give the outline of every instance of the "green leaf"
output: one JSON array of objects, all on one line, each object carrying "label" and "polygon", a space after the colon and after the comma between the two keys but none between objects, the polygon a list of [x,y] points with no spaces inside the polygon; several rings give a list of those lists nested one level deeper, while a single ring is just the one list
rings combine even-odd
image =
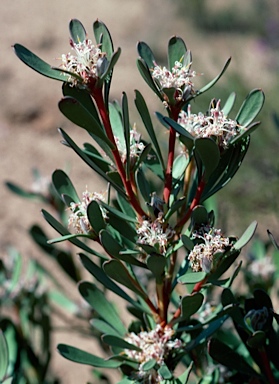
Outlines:
[{"label": "green leaf", "polygon": [[245,358],[236,352],[220,340],[215,338],[212,338],[209,343],[209,353],[212,358],[218,362],[232,370],[237,370],[235,371],[245,374],[250,376],[248,377],[258,377],[258,375],[253,369],[246,361]]},{"label": "green leaf", "polygon": [[100,319],[94,318],[90,320],[90,324],[91,324],[93,328],[97,329],[101,334],[107,334],[112,335],[119,336],[119,333],[105,321]]},{"label": "green leaf", "polygon": [[197,225],[199,226],[203,224],[204,225],[206,225],[208,222],[208,213],[205,207],[201,205],[197,205],[194,209],[192,213],[191,218],[193,225]]},{"label": "green leaf", "polygon": [[85,162],[87,164],[94,170],[105,180],[111,184],[117,191],[123,194],[124,194],[125,197],[126,195],[123,189],[116,183],[104,172],[94,163],[91,160],[75,143],[66,133],[63,129],[60,128],[59,131],[66,142]]},{"label": "green leaf", "polygon": [[114,335],[104,335],[102,338],[103,342],[111,346],[116,347],[123,349],[126,349],[138,351],[142,351],[141,348],[138,347],[132,344],[131,344],[119,337]]},{"label": "green leaf", "polygon": [[183,63],[183,60],[187,50],[187,48],[184,41],[179,37],[174,36],[169,40],[168,47],[168,67],[170,71],[171,71],[174,66],[176,61]]},{"label": "green leaf", "polygon": [[150,200],[151,192],[150,185],[145,176],[145,174],[141,168],[137,171],[136,178],[137,185],[143,198],[145,202],[149,202]]},{"label": "green leaf", "polygon": [[59,353],[64,357],[69,360],[73,361],[77,363],[89,365],[94,367],[109,368],[116,368],[120,366],[122,364],[121,361],[111,360],[104,360],[104,359],[86,352],[74,347],[67,345],[63,344],[59,344],[57,347]]},{"label": "green leaf", "polygon": [[74,302],[67,297],[69,296],[67,296],[60,291],[52,290],[48,292],[48,295],[51,301],[61,309],[65,309],[67,312],[68,313],[76,315],[80,310],[79,306]]},{"label": "green leaf", "polygon": [[180,136],[179,138],[182,143],[186,146],[189,152],[190,154],[194,145],[194,139],[192,135],[184,128],[176,122],[170,118],[168,117],[163,117],[163,121],[173,128]]},{"label": "green leaf", "polygon": [[77,203],[81,202],[80,201],[79,197],[70,179],[64,171],[58,169],[53,172],[52,177],[52,181],[55,188],[58,194],[61,196],[65,194],[71,197],[73,202]]},{"label": "green leaf", "polygon": [[131,304],[135,307],[144,312],[150,313],[148,309],[149,308],[144,308],[137,302],[133,299],[112,280],[107,276],[103,269],[98,266],[84,254],[79,254],[81,261],[84,266],[95,278],[97,280],[106,288],[125,300]]},{"label": "green leaf", "polygon": [[237,115],[235,120],[241,125],[246,127],[251,123],[261,110],[264,103],[265,97],[263,91],[260,89],[255,89],[250,92],[244,101]]},{"label": "green leaf", "polygon": [[57,238],[51,239],[46,242],[49,244],[53,244],[61,242],[72,239],[80,237],[91,239],[91,236],[86,234],[70,234],[68,235],[62,236]]},{"label": "green leaf", "polygon": [[6,182],[5,184],[8,189],[12,192],[16,194],[21,197],[29,199],[38,199],[44,202],[45,202],[45,198],[41,195],[37,193],[24,190],[24,189],[19,186],[15,184],[10,182]]},{"label": "green leaf", "polygon": [[104,320],[114,328],[120,335],[124,335],[126,333],[126,329],[121,320],[114,306],[107,298],[104,293],[97,288],[93,283],[87,282],[81,282],[78,287],[79,291],[82,296],[88,303],[100,316]]},{"label": "green leaf", "polygon": [[155,367],[156,363],[157,365],[157,360],[155,359],[151,359],[149,360],[143,364],[142,368],[140,368],[144,371],[148,371]]},{"label": "green leaf", "polygon": [[143,78],[148,85],[161,100],[163,101],[163,98],[157,87],[154,82],[149,69],[146,63],[143,59],[138,59],[137,62],[137,66],[140,73]]},{"label": "green leaf", "polygon": [[73,87],[70,83],[63,83],[62,87],[62,91],[64,96],[69,96],[79,101],[79,102],[94,118],[97,122],[99,126],[102,126],[100,119],[92,98],[88,90],[86,89],[81,88],[77,87]]},{"label": "green leaf", "polygon": [[196,96],[197,96],[205,92],[215,85],[215,83],[219,80],[226,70],[230,63],[231,59],[231,56],[226,62],[222,70],[219,75],[218,75],[210,82],[198,91],[197,92]]},{"label": "green leaf", "polygon": [[253,221],[249,226],[244,233],[236,243],[234,244],[233,248],[237,250],[240,250],[250,241],[254,234],[256,230],[257,226],[257,222],[255,221]]},{"label": "green leaf", "polygon": [[159,255],[155,254],[157,255],[150,255],[148,256],[146,261],[148,269],[150,270],[156,279],[160,281],[162,278],[166,265],[166,259],[163,255]]},{"label": "green leaf", "polygon": [[[71,235],[69,231],[51,215],[47,212],[47,211],[43,210],[42,211],[43,216],[48,223],[58,232],[63,236],[67,235]],[[84,251],[102,258],[104,258],[104,256],[97,252],[93,250],[85,244],[74,237],[75,238],[70,238],[69,241],[78,247],[84,250]]]},{"label": "green leaf", "polygon": [[147,297],[146,293],[142,290],[138,283],[135,279],[128,271],[128,270],[120,261],[116,260],[109,260],[103,264],[103,268],[105,272],[108,276],[121,284],[125,286],[137,294],[145,299]]},{"label": "green leaf", "polygon": [[73,40],[75,44],[77,44],[84,41],[86,38],[86,31],[84,27],[80,21],[76,19],[72,19],[69,24],[69,29],[71,37]]},{"label": "green leaf", "polygon": [[6,375],[9,363],[9,354],[7,341],[5,336],[1,329],[0,330],[0,381],[4,380],[5,376]]},{"label": "green leaf", "polygon": [[95,233],[98,234],[101,230],[106,228],[106,224],[103,217],[102,212],[99,206],[99,204],[98,202],[93,200],[94,201],[91,201],[87,208],[87,213],[88,219]]},{"label": "green leaf", "polygon": [[96,42],[101,44],[101,50],[107,54],[107,57],[110,61],[113,53],[113,44],[111,36],[109,31],[105,24],[101,21],[100,20],[96,20],[93,24],[93,30],[96,41]]},{"label": "green leaf", "polygon": [[178,282],[181,284],[194,284],[202,281],[206,276],[206,272],[189,272],[183,275],[178,278]]},{"label": "green leaf", "polygon": [[118,106],[116,101],[112,102],[114,103],[109,103],[109,116],[114,136],[118,138],[119,142],[121,148],[125,148],[125,142],[124,131],[122,122],[122,118],[119,110],[119,106]]},{"label": "green leaf", "polygon": [[[136,223],[138,222],[135,216],[131,216],[124,213],[123,213],[117,209],[105,203],[100,201],[100,205],[102,205],[105,209],[116,217],[121,220],[126,221],[130,223]],[[135,212],[133,211],[132,211],[133,213]]]},{"label": "green leaf", "polygon": [[187,167],[189,163],[189,157],[187,156],[183,153],[180,153],[175,159],[173,164],[173,168],[172,175],[175,180],[179,180],[184,174]]},{"label": "green leaf", "polygon": [[225,105],[223,106],[222,110],[225,116],[228,116],[232,109],[234,105],[236,97],[236,93],[234,92],[232,92],[229,96],[227,100],[226,101]]},{"label": "green leaf", "polygon": [[204,297],[200,292],[187,296],[184,296],[181,301],[181,315],[177,320],[177,322],[184,321],[188,321],[192,315],[193,315],[199,310],[203,303]]},{"label": "green leaf", "polygon": [[155,58],[152,51],[148,45],[144,42],[138,42],[137,47],[138,52],[140,57],[141,57],[150,69],[155,67]]},{"label": "green leaf", "polygon": [[129,118],[128,101],[127,96],[125,92],[123,92],[122,97],[122,120],[124,131],[125,142],[126,150],[126,177],[129,181],[130,177],[130,127]]},{"label": "green leaf", "polygon": [[194,150],[195,154],[197,153],[204,167],[204,178],[206,183],[213,172],[217,167],[219,163],[220,158],[220,154],[219,149],[216,143],[210,138],[197,138],[195,141],[195,145]]},{"label": "green leaf", "polygon": [[252,348],[256,348],[258,349],[264,347],[266,343],[266,336],[265,332],[261,331],[256,331],[249,337],[247,341],[247,345]]},{"label": "green leaf", "polygon": [[154,129],[150,115],[145,101],[143,97],[139,91],[135,89],[135,104],[143,122],[146,129],[153,145],[157,155],[160,163],[164,173],[165,167],[163,159],[160,148]]},{"label": "green leaf", "polygon": [[158,372],[163,379],[168,380],[169,380],[173,378],[173,376],[170,370],[169,369],[166,364],[162,364],[158,370]]},{"label": "green leaf", "polygon": [[90,112],[77,100],[69,96],[67,96],[61,100],[58,105],[61,112],[71,121],[75,124],[86,130],[90,133],[98,137],[113,150],[114,146],[107,137],[103,129],[98,122]]},{"label": "green leaf", "polygon": [[19,44],[15,44],[14,49],[15,53],[21,61],[22,61],[28,66],[37,72],[47,77],[64,82],[68,80],[69,76],[63,74],[54,69],[48,64],[41,59],[26,48],[23,46]]}]

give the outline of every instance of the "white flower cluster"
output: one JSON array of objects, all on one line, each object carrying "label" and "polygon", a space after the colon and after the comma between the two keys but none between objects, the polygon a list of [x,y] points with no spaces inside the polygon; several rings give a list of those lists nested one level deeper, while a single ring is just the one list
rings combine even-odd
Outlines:
[{"label": "white flower cluster", "polygon": [[202,240],[203,242],[195,245],[193,249],[190,253],[188,257],[191,267],[194,272],[198,272],[203,271],[207,273],[210,272],[215,254],[224,252],[226,247],[230,246],[230,240],[222,235],[220,229],[216,229],[211,227],[207,225],[200,228],[196,231],[192,235],[194,239],[197,238]]},{"label": "white flower cluster", "polygon": [[137,243],[140,244],[144,244],[152,246],[158,245],[161,253],[164,254],[166,251],[169,240],[176,234],[172,227],[168,225],[164,229],[163,222],[164,222],[160,214],[159,217],[153,221],[149,220],[144,220],[138,228],[136,233],[139,235]]},{"label": "white flower cluster", "polygon": [[[76,203],[72,202],[70,206],[71,211],[72,211],[69,217],[68,221],[68,225],[73,227],[76,233],[84,234],[88,234],[93,230],[89,222],[87,214],[87,208],[91,201],[95,200],[98,201],[98,200],[105,201],[104,194],[93,192],[93,193],[86,191],[82,194],[83,197],[82,202]],[[106,212],[104,208],[100,206],[101,211],[104,218],[106,218]]]},{"label": "white flower cluster", "polygon": [[180,339],[176,339],[172,340],[174,332],[171,328],[164,328],[160,325],[157,325],[155,329],[149,332],[143,331],[137,334],[133,333],[128,334],[125,339],[129,343],[134,345],[142,349],[140,351],[125,349],[125,354],[130,358],[140,363],[139,368],[137,375],[137,379],[148,379],[152,378],[152,383],[160,383],[161,378],[155,370],[147,371],[143,369],[144,364],[150,360],[155,359],[158,365],[162,365],[169,354],[172,350],[182,348],[182,342]]},{"label": "white flower cluster", "polygon": [[179,90],[189,87],[192,91],[194,85],[190,79],[196,76],[196,72],[191,70],[191,63],[184,67],[180,61],[176,61],[174,66],[170,71],[165,67],[161,67],[154,63],[155,65],[152,71],[152,75],[153,79],[157,80],[162,88],[175,88]]},{"label": "white flower cluster", "polygon": [[274,275],[276,271],[275,265],[274,264],[270,258],[266,257],[258,260],[254,260],[248,264],[247,269],[248,272],[252,275],[255,280],[255,281],[260,280],[267,282],[271,281],[274,277]]},{"label": "white flower cluster", "polygon": [[227,147],[231,139],[238,135],[243,127],[239,126],[235,120],[229,119],[227,117],[221,109],[220,104],[220,100],[218,100],[215,107],[211,108],[209,114],[205,116],[203,113],[193,114],[191,112],[191,107],[189,104],[187,112],[181,111],[179,116],[178,123],[188,131],[193,137],[198,138],[216,137],[218,145],[224,148]]},{"label": "white flower cluster", "polygon": [[[97,64],[98,60],[103,58],[105,55],[98,46],[93,45],[92,40],[86,39],[85,40],[76,44],[71,39],[70,41],[71,48],[75,51],[75,55],[70,53],[66,54],[63,54],[61,58],[62,62],[61,67],[64,70],[74,73],[79,76],[82,77],[85,82],[87,81],[89,77],[97,78]],[[69,81],[75,84],[77,83],[77,79],[74,77],[70,77]]]},{"label": "white flower cluster", "polygon": [[[140,141],[141,137],[140,133],[138,133],[136,129],[136,125],[134,123],[133,129],[130,130],[130,160],[133,164],[135,161],[140,155],[141,154],[145,147],[144,143]],[[127,155],[126,146],[121,143],[118,137],[115,136],[115,141],[123,163],[125,163]]]}]

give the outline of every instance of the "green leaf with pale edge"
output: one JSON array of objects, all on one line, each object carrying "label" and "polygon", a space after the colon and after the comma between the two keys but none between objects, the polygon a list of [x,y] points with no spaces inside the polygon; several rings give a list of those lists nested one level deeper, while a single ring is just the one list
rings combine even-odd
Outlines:
[{"label": "green leaf with pale edge", "polygon": [[19,59],[25,63],[28,66],[37,72],[47,77],[64,82],[68,80],[69,76],[63,74],[54,69],[47,63],[34,54],[26,48],[23,46],[19,44],[15,44],[14,46],[14,50]]},{"label": "green leaf with pale edge", "polygon": [[72,40],[73,38],[74,43],[79,44],[77,43],[83,42],[86,38],[86,31],[84,27],[80,21],[76,19],[72,19],[69,24],[69,29]]},{"label": "green leaf with pale edge", "polygon": [[246,361],[245,357],[239,354],[220,340],[215,338],[212,338],[209,343],[209,353],[212,358],[226,367],[232,370],[235,370],[242,373],[250,376],[251,377],[258,377],[258,375],[253,369]]},{"label": "green leaf with pale edge", "polygon": [[59,131],[61,134],[63,138],[67,143],[84,161],[87,165],[88,165],[99,174],[102,178],[108,182],[119,192],[126,196],[126,195],[123,189],[116,183],[104,172],[94,163],[91,160],[76,144],[66,133],[63,129],[60,128]]},{"label": "green leaf with pale edge", "polygon": [[113,149],[114,147],[113,145],[107,137],[104,131],[92,114],[77,100],[70,96],[66,96],[61,100],[58,105],[60,110],[70,121],[96,136],[100,138],[103,142]]},{"label": "green leaf with pale edge", "polygon": [[152,51],[148,45],[144,42],[138,42],[137,47],[138,52],[140,57],[143,59],[149,68],[153,68],[155,64],[155,58]]},{"label": "green leaf with pale edge", "polygon": [[163,101],[163,97],[156,86],[150,73],[149,69],[147,65],[143,59],[138,59],[137,62],[137,66],[140,73],[143,78],[148,85],[161,100]]},{"label": "green leaf with pale edge", "polygon": [[195,140],[195,144],[194,151],[199,154],[198,155],[201,160],[204,167],[204,178],[207,182],[209,178],[213,172],[217,167],[220,159],[220,154],[219,149],[216,143],[210,138],[199,138]]},{"label": "green leaf with pale edge", "polygon": [[183,275],[178,278],[178,282],[181,284],[193,284],[197,283],[201,281],[205,278],[206,274],[206,272],[189,272]]},{"label": "green leaf with pale edge", "polygon": [[9,354],[7,341],[5,336],[1,329],[0,330],[0,381],[2,381],[6,375],[9,363]]},{"label": "green leaf with pale edge", "polygon": [[168,47],[168,67],[170,71],[171,71],[174,66],[176,61],[183,63],[183,60],[187,50],[185,43],[182,38],[174,36],[169,40]]},{"label": "green leaf with pale edge", "polygon": [[[70,235],[72,235],[68,230],[51,215],[47,212],[47,211],[43,210],[42,211],[43,216],[48,223],[59,233],[63,236]],[[75,238],[70,237],[69,240],[70,242],[80,248],[84,251],[102,258],[104,258],[104,256],[97,252],[93,250],[85,244],[74,237]]]},{"label": "green leaf with pale edge", "polygon": [[131,276],[127,269],[120,261],[116,260],[109,260],[103,264],[103,268],[106,274],[111,278],[116,281],[125,286],[137,294],[145,299],[147,297],[146,293],[139,288],[139,284],[132,275]]},{"label": "green leaf with pale edge", "polygon": [[155,277],[157,279],[161,279],[164,273],[164,272],[166,265],[166,258],[162,255],[158,255],[160,254],[156,255],[150,255],[148,256],[146,261],[148,269],[150,270]]},{"label": "green leaf with pale edge", "polygon": [[128,100],[127,96],[125,92],[123,92],[122,97],[122,120],[123,124],[125,141],[126,151],[126,177],[129,181],[130,177],[130,150],[131,146],[130,141],[130,126],[129,117]]},{"label": "green leaf with pale edge", "polygon": [[240,238],[234,245],[233,248],[237,250],[239,250],[241,249],[250,241],[254,234],[256,230],[257,226],[257,222],[255,221],[253,221],[249,226],[244,233]]},{"label": "green leaf with pale edge", "polygon": [[63,344],[59,344],[57,347],[58,351],[61,355],[67,359],[77,363],[88,365],[95,367],[106,368],[115,368],[119,367],[122,363],[121,361],[111,360],[106,360],[97,356],[93,355],[89,353],[74,347],[67,345]]},{"label": "green leaf with pale edge", "polygon": [[79,254],[81,261],[83,265],[94,277],[97,280],[105,287],[109,290],[113,292],[117,295],[125,300],[135,307],[142,311],[146,313],[150,313],[148,307],[144,307],[133,299],[121,288],[111,279],[107,276],[103,269],[98,266],[91,260],[85,255],[81,253],[82,254]]},{"label": "green leaf with pale edge", "polygon": [[106,322],[103,320],[95,318],[94,318],[90,320],[90,324],[102,334],[107,334],[112,335],[119,336],[119,333],[112,327]]},{"label": "green leaf with pale edge", "polygon": [[102,338],[103,342],[113,347],[117,347],[119,348],[133,350],[138,351],[142,351],[141,348],[138,347],[132,344],[131,344],[117,336],[113,335],[104,335]]},{"label": "green leaf with pale edge", "polygon": [[98,234],[101,230],[106,228],[106,224],[103,217],[102,212],[99,206],[98,202],[93,200],[94,201],[91,201],[87,208],[87,213],[88,219],[95,233]]},{"label": "green leaf with pale edge", "polygon": [[64,171],[58,169],[53,172],[52,177],[52,181],[54,186],[56,190],[60,196],[64,195],[64,194],[72,198],[72,202],[79,203],[80,201],[79,197],[70,179]]},{"label": "green leaf with pale edge", "polygon": [[109,103],[109,116],[114,136],[118,138],[120,146],[123,148],[125,147],[125,140],[123,126],[122,122],[122,118],[119,110],[119,106],[115,100],[113,103]]},{"label": "green leaf with pale edge", "polygon": [[177,320],[177,322],[184,321],[188,321],[192,315],[196,313],[202,305],[204,298],[204,296],[199,292],[188,296],[184,296],[181,301],[181,315]]},{"label": "green leaf with pale edge", "polygon": [[168,380],[172,379],[173,377],[172,373],[171,372],[167,366],[166,364],[162,364],[159,369],[158,372],[163,379]]},{"label": "green leaf with pale edge", "polygon": [[143,122],[149,136],[151,140],[159,160],[163,170],[165,171],[165,167],[160,147],[158,143],[151,118],[145,101],[143,97],[139,91],[135,89],[135,104]]},{"label": "green leaf with pale edge", "polygon": [[226,62],[223,68],[219,74],[213,80],[203,87],[198,91],[197,92],[197,96],[205,92],[215,85],[215,83],[219,80],[226,70],[230,63],[231,59],[231,56]]},{"label": "green leaf with pale edge", "polygon": [[91,237],[90,235],[84,234],[68,234],[70,235],[65,235],[57,238],[51,239],[46,242],[49,244],[53,244],[76,238],[81,237],[90,239]]},{"label": "green leaf with pale edge", "polygon": [[79,291],[82,296],[88,303],[100,316],[104,320],[118,332],[121,336],[126,333],[126,329],[121,320],[114,306],[107,298],[104,293],[97,288],[93,283],[87,282],[81,282],[78,287]]},{"label": "green leaf with pale edge", "polygon": [[236,93],[234,92],[232,92],[229,96],[225,103],[225,104],[222,109],[223,112],[225,116],[228,116],[232,109],[234,105],[236,97]]},{"label": "green leaf with pale edge", "polygon": [[93,24],[93,30],[95,38],[97,43],[101,43],[101,50],[106,53],[108,59],[110,60],[113,53],[113,44],[111,36],[109,31],[105,24],[101,21],[100,20],[96,20]]},{"label": "green leaf with pale edge", "polygon": [[251,123],[261,110],[264,103],[265,97],[263,91],[260,89],[255,89],[250,92],[244,101],[235,119],[239,124],[246,127]]}]

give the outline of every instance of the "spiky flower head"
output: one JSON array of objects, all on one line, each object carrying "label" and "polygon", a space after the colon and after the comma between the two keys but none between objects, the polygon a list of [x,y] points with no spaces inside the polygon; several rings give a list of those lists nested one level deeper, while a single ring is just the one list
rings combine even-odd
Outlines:
[{"label": "spiky flower head", "polygon": [[223,236],[220,229],[216,229],[207,225],[201,227],[196,231],[192,235],[193,239],[198,239],[200,242],[194,246],[188,257],[191,267],[194,272],[198,272],[203,271],[207,273],[211,271],[214,260],[214,256],[218,253],[222,253],[226,251],[226,247],[230,246],[230,239]]},{"label": "spiky flower head", "polygon": [[90,39],[86,39],[77,43],[70,39],[70,44],[74,54],[70,52],[67,54],[63,54],[61,58],[62,62],[60,66],[62,70],[72,73],[68,79],[68,81],[74,85],[81,85],[86,86],[87,83],[94,81],[96,81],[99,77],[100,68],[103,66],[106,61],[106,53],[102,52],[99,45],[94,45]]},{"label": "spiky flower head", "polygon": [[240,133],[245,127],[240,126],[236,121],[228,118],[221,109],[220,100],[216,102],[212,101],[210,111],[205,115],[200,112],[197,114],[192,114],[190,103],[188,106],[187,112],[181,111],[179,116],[178,123],[188,131],[193,137],[198,138],[216,138],[217,144],[221,147],[225,148],[229,145],[230,141]]},{"label": "spiky flower head", "polygon": [[133,378],[139,380],[149,380],[150,383],[160,383],[162,379],[161,377],[155,369],[147,370],[143,369],[145,364],[152,359],[156,360],[157,366],[162,366],[172,351],[180,349],[182,346],[182,341],[179,339],[173,339],[174,333],[173,329],[167,327],[163,328],[161,325],[157,325],[155,329],[148,332],[144,331],[137,334],[133,332],[128,334],[125,339],[129,343],[134,345],[141,349],[141,351],[125,349],[125,354],[130,358],[138,362],[139,364],[139,368]]},{"label": "spiky flower head", "polygon": [[[69,217],[68,221],[68,225],[73,227],[76,233],[85,234],[90,234],[93,230],[88,219],[87,212],[88,205],[94,200],[97,201],[105,201],[105,197],[104,194],[94,192],[90,192],[89,193],[87,189],[82,195],[83,197],[81,202],[77,203],[72,202],[70,206],[71,211],[72,211]],[[107,218],[106,214],[106,210],[101,206],[100,207],[101,211],[104,218]]]},{"label": "spiky flower head", "polygon": [[175,234],[174,229],[168,224],[164,226],[164,219],[160,213],[157,219],[153,220],[152,219],[144,220],[141,224],[137,229],[138,239],[137,243],[142,244],[149,245],[158,248],[158,250],[161,254],[165,254],[169,243]]},{"label": "spiky flower head", "polygon": [[152,78],[156,81],[162,91],[166,88],[173,88],[177,90],[175,97],[178,101],[182,100],[184,91],[187,90],[187,95],[195,93],[194,89],[194,85],[191,79],[196,76],[196,72],[191,70],[192,63],[185,65],[180,61],[176,61],[174,67],[170,70],[165,67],[160,66],[154,62],[154,67],[151,72]]}]

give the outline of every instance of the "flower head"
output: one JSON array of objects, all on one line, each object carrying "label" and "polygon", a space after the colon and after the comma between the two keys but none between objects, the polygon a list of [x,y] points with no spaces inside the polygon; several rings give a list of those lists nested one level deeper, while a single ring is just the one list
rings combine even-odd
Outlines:
[{"label": "flower head", "polygon": [[191,62],[187,65],[183,65],[181,61],[176,61],[174,67],[170,70],[165,67],[161,67],[154,63],[155,65],[152,71],[152,76],[155,81],[157,81],[162,89],[167,88],[174,88],[179,90],[179,96],[176,98],[182,98],[183,91],[187,88],[189,93],[194,93],[194,85],[190,79],[196,76],[196,72],[191,70]]},{"label": "flower head", "polygon": [[[130,165],[133,165],[144,149],[145,148],[145,144],[141,141],[141,136],[139,132],[137,132],[136,126],[134,123],[133,129],[130,130],[130,160],[132,164]],[[122,144],[118,137],[115,136],[115,141],[121,157],[122,162],[125,163],[126,161],[127,155],[126,146]]]},{"label": "flower head", "polygon": [[77,75],[77,77],[73,76],[68,77],[70,78],[67,80],[75,85],[79,82],[78,77],[82,78],[85,84],[91,79],[98,79],[98,68],[102,65],[104,58],[105,60],[106,53],[102,52],[99,45],[94,45],[91,40],[87,39],[76,44],[71,38],[70,40],[70,44],[75,54],[70,53],[62,55],[61,59],[62,61],[61,68],[66,71]]},{"label": "flower head", "polygon": [[[73,226],[76,232],[82,234],[88,234],[92,232],[92,228],[88,219],[87,212],[87,208],[90,203],[94,200],[98,201],[105,201],[104,194],[93,192],[93,193],[86,191],[82,193],[82,202],[76,203],[72,202],[70,206],[71,211],[72,211],[69,217],[68,222],[69,226]],[[104,218],[106,218],[106,211],[101,205],[100,207],[101,211]]]},{"label": "flower head", "polygon": [[155,329],[149,332],[143,331],[137,334],[133,332],[128,334],[125,339],[129,343],[139,347],[141,351],[125,349],[125,354],[130,358],[137,361],[140,365],[135,378],[143,380],[152,378],[154,383],[160,383],[162,379],[158,373],[154,369],[147,371],[143,369],[145,363],[152,359],[156,360],[157,363],[160,367],[173,350],[180,349],[182,346],[182,341],[179,339],[173,339],[174,331],[170,328],[164,328],[160,325],[157,325]]},{"label": "flower head", "polygon": [[189,104],[187,112],[181,111],[179,116],[178,123],[187,130],[190,134],[196,138],[216,137],[218,145],[224,148],[227,147],[231,139],[232,139],[240,133],[243,128],[234,120],[228,118],[221,109],[220,100],[218,100],[216,104],[212,102],[212,107],[207,115],[202,114],[201,112],[197,114],[192,114],[190,105]]},{"label": "flower head", "polygon": [[223,236],[220,229],[216,229],[207,225],[203,226],[193,233],[193,239],[201,239],[201,242],[195,245],[188,257],[192,268],[194,272],[204,271],[208,273],[211,270],[214,259],[214,255],[218,253],[223,253],[230,244],[230,239]]},{"label": "flower head", "polygon": [[158,247],[161,254],[163,254],[166,252],[168,244],[170,240],[175,234],[175,232],[171,226],[167,225],[166,227],[163,225],[164,221],[161,214],[159,214],[158,218],[152,221],[151,219],[147,220],[143,220],[143,221],[137,230],[138,238],[138,244],[143,244]]}]

